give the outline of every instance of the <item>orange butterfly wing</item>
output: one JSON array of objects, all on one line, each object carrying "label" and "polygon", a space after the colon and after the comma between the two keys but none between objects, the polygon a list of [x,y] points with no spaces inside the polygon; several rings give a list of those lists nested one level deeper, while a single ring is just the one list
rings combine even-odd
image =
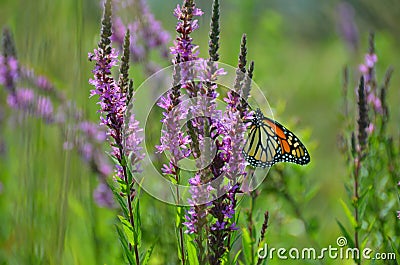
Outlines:
[{"label": "orange butterfly wing", "polygon": [[249,134],[244,147],[243,152],[245,158],[249,163],[251,165],[255,167],[269,167],[279,162],[289,162],[304,165],[310,162],[310,157],[308,152],[304,145],[294,134],[278,122],[264,116],[258,108],[255,113],[255,116],[250,127]]}]

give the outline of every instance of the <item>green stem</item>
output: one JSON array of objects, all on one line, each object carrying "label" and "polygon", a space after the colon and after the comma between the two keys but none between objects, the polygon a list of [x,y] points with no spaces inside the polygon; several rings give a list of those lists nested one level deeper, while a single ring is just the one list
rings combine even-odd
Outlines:
[{"label": "green stem", "polygon": [[[354,214],[356,225],[354,233],[354,238],[355,248],[359,250],[359,209],[358,205],[359,199],[359,174],[361,163],[360,164],[361,155],[359,155],[357,159],[355,161],[354,184]],[[356,261],[357,265],[361,265],[361,260],[359,257]]]},{"label": "green stem", "polygon": [[[127,173],[127,169],[126,164],[121,161],[119,161],[123,169],[124,179],[127,189],[128,187],[127,199],[129,214],[129,218],[133,231],[133,235],[135,239],[135,224],[133,214],[132,200],[130,192],[131,184],[128,179]],[[133,242],[135,243],[133,247],[135,256],[136,264],[136,265],[140,265],[140,260],[139,253],[137,245],[137,242]],[[121,159],[124,156],[122,148],[120,146],[119,151]],[[130,250],[132,250],[132,245],[130,242],[129,245]]]},{"label": "green stem", "polygon": [[[180,221],[179,226],[179,236],[181,256],[182,265],[185,265],[185,259],[184,240],[183,229]],[[176,173],[175,178],[177,186],[176,189],[177,203],[179,208],[180,201],[179,190],[180,177],[179,179],[180,168],[175,166],[175,171]],[[180,216],[179,217],[180,219]]]}]

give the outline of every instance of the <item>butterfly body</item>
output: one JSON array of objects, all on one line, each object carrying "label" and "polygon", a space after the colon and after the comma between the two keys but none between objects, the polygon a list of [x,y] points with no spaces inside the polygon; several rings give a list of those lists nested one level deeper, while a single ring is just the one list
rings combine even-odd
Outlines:
[{"label": "butterfly body", "polygon": [[293,133],[276,121],[264,116],[260,109],[255,110],[254,118],[252,118],[248,136],[243,150],[243,154],[247,162],[254,167],[270,167],[276,163],[281,162],[289,162],[304,165],[310,162],[310,157],[308,151],[298,138]]}]

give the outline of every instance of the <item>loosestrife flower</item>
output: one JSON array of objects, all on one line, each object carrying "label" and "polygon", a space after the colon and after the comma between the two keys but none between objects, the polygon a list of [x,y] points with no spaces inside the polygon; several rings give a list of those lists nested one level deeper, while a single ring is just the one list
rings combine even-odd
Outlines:
[{"label": "loosestrife flower", "polygon": [[[226,192],[223,196],[213,201],[209,211],[215,220],[211,224],[211,230],[208,239],[209,250],[211,254],[210,259],[212,264],[218,264],[225,251],[231,247],[226,241],[230,236],[230,233],[238,229],[234,219],[237,202],[236,195],[240,189],[239,184],[246,175],[245,168],[246,164],[242,153],[242,149],[244,145],[244,135],[247,129],[247,125],[242,121],[248,119],[247,105],[244,103],[247,99],[248,93],[250,89],[250,85],[242,73],[245,66],[246,49],[245,44],[245,35],[242,42],[234,89],[229,91],[227,96],[224,100],[228,103],[224,114],[222,118],[222,124],[224,124],[224,129],[220,132],[223,139],[220,145],[222,151],[221,153],[222,157],[217,165],[224,166],[217,173],[223,173],[228,182],[221,189]],[[246,98],[241,98],[241,95],[247,95]]]},{"label": "loosestrife flower", "polygon": [[[139,126],[133,115],[127,118],[127,104],[133,100],[133,81],[129,79],[128,75],[129,67],[129,57],[130,37],[129,30],[125,34],[118,81],[113,78],[111,69],[117,65],[118,59],[118,52],[111,47],[112,24],[111,19],[111,1],[107,0],[104,5],[104,13],[102,21],[101,38],[97,48],[93,53],[89,53],[89,59],[95,62],[95,66],[93,70],[94,78],[88,81],[96,88],[91,91],[90,96],[98,95],[101,115],[101,124],[105,125],[108,129],[107,134],[112,149],[111,155],[117,162],[115,166],[115,180],[119,188],[113,188],[114,193],[117,197],[121,207],[125,211],[121,221],[125,226],[129,224],[129,230],[134,239],[134,242],[126,242],[127,235],[120,236],[120,240],[130,247],[125,253],[128,259],[133,259],[131,250],[133,250],[136,264],[140,264],[139,243],[135,232],[140,230],[140,224],[135,223],[134,215],[139,214],[134,204],[136,200],[135,181],[131,176],[140,170],[139,164],[143,156],[139,145],[142,141]],[[127,159],[130,159],[131,168],[127,164]]]},{"label": "loosestrife flower", "polygon": [[[204,166],[202,162],[201,154],[206,152],[204,126],[207,119],[212,119],[214,115],[210,112],[214,111],[213,105],[208,106],[208,102],[207,95],[202,83],[198,83],[192,82],[197,71],[202,72],[196,61],[198,58],[198,46],[193,44],[193,40],[190,34],[198,28],[198,20],[194,19],[195,16],[200,16],[204,13],[194,5],[194,1],[184,1],[182,7],[178,4],[174,11],[174,15],[178,20],[176,31],[178,35],[171,50],[171,54],[178,58],[174,63],[180,63],[180,82],[182,89],[186,90],[193,101],[188,112],[190,119],[188,122],[188,128],[190,137],[192,153],[197,160],[197,165],[200,169],[189,181],[191,197],[190,202],[191,206],[185,217],[187,221],[183,223],[187,228],[186,233],[201,233],[202,227],[205,223],[206,214],[204,201],[207,201],[207,191],[211,191],[211,186],[206,183],[206,172],[202,169]],[[200,248],[201,241],[198,245]]]},{"label": "loosestrife flower", "polygon": [[[174,64],[180,66],[179,75],[174,75],[174,80],[179,76],[179,84],[177,91],[185,91],[189,97],[190,106],[175,99],[174,90],[169,91],[165,97],[161,98],[159,105],[166,110],[162,121],[167,129],[162,132],[161,145],[157,148],[161,152],[168,150],[173,154],[169,165],[164,165],[163,170],[164,174],[177,174],[176,161],[191,154],[196,160],[197,170],[189,181],[191,197],[189,201],[190,207],[186,212],[185,219],[186,233],[193,235],[198,252],[199,263],[206,262],[205,252],[210,253],[209,260],[217,262],[230,247],[228,238],[230,233],[236,230],[235,216],[237,201],[236,196],[240,188],[240,180],[246,176],[245,169],[245,161],[242,154],[242,150],[247,124],[242,122],[248,117],[246,101],[249,94],[250,86],[250,79],[245,77],[246,69],[246,41],[245,36],[242,41],[237,78],[234,85],[234,90],[229,92],[225,100],[228,104],[224,112],[217,108],[217,101],[218,95],[216,82],[221,75],[225,74],[224,69],[218,67],[219,27],[219,2],[214,0],[209,45],[209,59],[205,60],[198,57],[198,47],[194,43],[190,34],[199,27],[198,21],[193,17],[203,15],[202,11],[196,7],[193,0],[186,0],[174,10],[174,14],[178,21],[176,28],[177,36],[170,53],[175,56]],[[179,120],[187,118],[187,132],[190,138],[184,138],[184,134],[180,132]],[[173,114],[173,123],[166,118],[169,113]],[[252,76],[253,62],[249,71]],[[174,145],[168,148],[172,141],[176,141]],[[171,133],[177,136],[171,140]],[[185,143],[182,147],[179,142]],[[173,112],[179,110],[178,114]]]},{"label": "loosestrife flower", "polygon": [[359,70],[364,77],[366,92],[366,96],[368,104],[372,106],[375,113],[382,115],[383,113],[382,103],[377,91],[377,85],[375,81],[375,66],[378,60],[376,53],[375,55],[374,40],[374,35],[370,33],[370,41],[369,39],[370,45],[369,52],[365,56],[364,63],[359,65]]},{"label": "loosestrife flower", "polygon": [[162,135],[160,139],[161,144],[156,147],[159,153],[167,151],[171,152],[171,163],[177,166],[178,162],[184,158],[188,157],[190,155],[190,151],[188,145],[190,142],[190,138],[182,132],[182,128],[180,126],[181,121],[185,119],[187,114],[187,109],[183,108],[182,104],[174,106],[171,100],[163,96],[158,104],[162,108],[166,110],[163,114],[163,119],[161,120],[165,127],[162,130]]},{"label": "loosestrife flower", "polygon": [[197,55],[193,53],[195,47],[192,43],[192,39],[189,35],[192,31],[196,29],[197,21],[192,20],[193,16],[202,15],[202,11],[194,7],[195,6],[187,0],[182,8],[178,5],[173,14],[179,19],[176,30],[179,35],[174,42],[174,46],[171,48],[171,52],[176,58],[174,62],[176,64],[183,63],[175,68],[174,75],[174,81],[173,88],[167,92],[166,96],[161,97],[157,105],[165,110],[162,121],[164,125],[162,132],[162,136],[160,140],[161,145],[157,146],[157,150],[161,153],[167,151],[171,152],[171,160],[169,165],[164,165],[164,173],[171,173],[174,171],[173,167],[177,167],[179,161],[189,156],[191,152],[188,145],[191,142],[190,137],[184,134],[180,126],[181,122],[186,119],[188,113],[188,109],[182,101],[181,103],[180,88],[191,88],[192,84],[187,84],[190,66],[185,63],[196,59]]},{"label": "loosestrife flower", "polygon": [[18,62],[16,58],[12,56],[0,56],[0,85],[3,85],[8,91],[8,92],[12,93],[14,92],[15,84],[19,77],[19,69]]},{"label": "loosestrife flower", "polygon": [[[125,48],[129,48],[129,34],[126,34],[124,48],[124,55],[122,59],[121,71],[126,71],[121,74],[121,78],[118,83],[112,76],[111,69],[118,65],[118,51],[110,46],[111,28],[111,21],[107,21],[109,28],[103,26],[102,33],[102,38],[97,48],[93,53],[89,53],[89,60],[97,62],[93,70],[94,77],[88,81],[96,88],[91,91],[90,96],[98,95],[99,99],[100,111],[102,115],[100,119],[102,124],[108,127],[107,135],[113,139],[112,148],[112,155],[122,162],[124,155],[131,155],[133,166],[138,166],[139,161],[143,158],[139,145],[143,139],[138,134],[140,131],[138,124],[133,115],[130,116],[130,120],[126,121],[124,116],[127,110],[128,98],[132,98],[133,92],[128,90],[128,80],[124,80],[128,70],[129,51]],[[125,175],[123,168],[117,166],[117,175]],[[126,132],[125,138],[123,133],[124,128]]]},{"label": "loosestrife flower", "polygon": [[193,18],[195,17],[203,15],[203,11],[195,6],[194,1],[185,0],[182,6],[177,5],[174,11],[174,15],[178,20],[176,31],[178,35],[174,41],[174,45],[170,48],[171,54],[180,59],[174,63],[184,63],[182,66],[180,78],[180,83],[182,84],[182,88],[186,89],[191,97],[194,97],[196,94],[198,89],[192,81],[194,76],[193,75],[193,64],[188,62],[194,61],[198,59],[198,45],[193,44],[193,40],[190,34],[198,28],[198,20]]},{"label": "loosestrife flower", "polygon": [[110,192],[110,189],[107,184],[103,183],[100,183],[94,191],[93,196],[94,200],[96,201],[97,205],[101,207],[105,207],[110,208],[114,206],[114,200],[112,192]]},{"label": "loosestrife flower", "polygon": [[198,47],[192,43],[193,38],[189,35],[199,27],[197,19],[193,19],[194,16],[201,16],[205,13],[201,9],[197,8],[193,2],[189,1],[185,1],[182,7],[178,4],[174,11],[174,15],[178,20],[176,30],[179,35],[174,42],[174,46],[170,48],[173,55],[179,54],[182,62],[192,61],[197,59],[198,53]]}]

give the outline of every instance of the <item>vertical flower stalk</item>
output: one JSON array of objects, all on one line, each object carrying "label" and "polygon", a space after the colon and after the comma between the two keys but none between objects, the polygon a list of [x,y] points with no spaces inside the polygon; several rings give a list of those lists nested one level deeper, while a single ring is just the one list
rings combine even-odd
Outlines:
[{"label": "vertical flower stalk", "polygon": [[[353,172],[354,184],[354,197],[353,201],[355,225],[354,230],[354,244],[355,248],[360,249],[360,244],[359,239],[360,237],[359,232],[361,228],[360,211],[359,203],[360,199],[360,172],[362,164],[362,161],[364,157],[368,139],[367,128],[369,124],[368,110],[365,92],[365,87],[364,78],[363,75],[360,79],[358,91],[358,113],[359,117],[357,121],[358,125],[357,142],[353,133],[352,137],[354,158],[354,168]],[[361,264],[361,260],[359,258],[355,260],[357,264]]]},{"label": "vertical flower stalk", "polygon": [[[181,102],[181,89],[188,91],[191,97],[195,96],[198,89],[193,81],[194,69],[190,68],[194,65],[189,62],[197,60],[196,46],[192,42],[191,33],[198,28],[197,20],[192,19],[195,16],[200,16],[204,13],[200,9],[196,8],[193,0],[185,0],[181,8],[178,4],[174,11],[174,15],[178,20],[176,28],[177,36],[174,42],[174,46],[170,48],[173,57],[174,71],[172,88],[165,96],[160,99],[158,105],[164,109],[162,123],[163,123],[162,136],[160,140],[161,144],[157,148],[160,153],[168,151],[171,154],[169,163],[163,166],[163,173],[170,176],[178,185],[180,182],[180,170],[178,166],[179,161],[192,155],[197,155],[199,152],[198,140],[194,132],[193,121],[188,121],[189,132],[188,134],[183,131],[181,125],[192,112],[186,102]],[[185,258],[183,230],[183,221],[182,219],[179,225],[178,223],[180,252],[179,254],[182,264],[185,264]],[[179,219],[183,218],[181,211],[178,211]],[[177,198],[179,198],[179,190],[177,190]],[[193,225],[192,231],[196,230]],[[192,183],[195,182],[193,178]]]},{"label": "vertical flower stalk", "polygon": [[174,15],[178,20],[176,27],[176,31],[178,34],[174,42],[174,46],[170,47],[171,54],[175,56],[179,54],[180,61],[178,62],[182,63],[181,76],[181,80],[182,88],[188,90],[190,97],[195,97],[198,89],[195,85],[193,81],[194,76],[193,69],[193,64],[185,62],[189,62],[194,61],[198,59],[198,46],[193,44],[193,38],[189,35],[199,27],[197,19],[194,19],[194,17],[203,15],[203,11],[195,6],[194,0],[184,0],[182,7],[181,8],[178,4],[174,11]]},{"label": "vertical flower stalk", "polygon": [[[266,231],[269,225],[268,223],[269,221],[269,213],[267,210],[264,214],[264,220],[261,228],[259,241],[258,242],[258,247],[261,248],[264,246],[265,238]],[[257,265],[261,265],[263,261],[263,259],[259,256],[257,261]],[[258,256],[258,251],[257,254]]]},{"label": "vertical flower stalk", "polygon": [[358,146],[357,151],[359,154],[359,156],[361,159],[366,148],[368,136],[367,131],[370,122],[369,121],[368,108],[365,91],[365,84],[364,77],[361,77],[360,80],[358,91],[358,111],[359,117],[357,121],[358,125],[358,132],[357,136],[358,140]]},{"label": "vertical flower stalk", "polygon": [[[120,185],[120,191],[115,193],[124,212],[129,223],[129,231],[132,231],[133,241],[129,239],[129,251],[124,251],[130,263],[140,264],[140,258],[138,249],[140,228],[136,227],[134,214],[138,215],[140,213],[134,209],[134,200],[137,200],[134,186],[135,182],[132,174],[139,172],[138,164],[143,157],[139,145],[142,140],[138,134],[140,131],[138,123],[132,115],[128,121],[126,116],[127,104],[133,97],[132,82],[128,77],[130,36],[129,31],[125,34],[123,55],[121,59],[120,74],[118,82],[112,76],[111,69],[118,64],[118,54],[116,50],[111,47],[112,24],[111,21],[111,0],[106,0],[104,8],[104,12],[102,23],[101,38],[97,49],[91,54],[89,54],[89,59],[96,62],[93,72],[94,78],[89,81],[96,88],[91,91],[91,96],[95,95],[99,95],[99,101],[101,117],[101,123],[107,127],[110,144],[112,148],[111,154],[118,163],[116,166],[116,180]],[[127,238],[130,236],[122,236],[120,231],[120,239],[123,246],[127,245]],[[128,170],[128,161],[127,157],[129,157],[133,171]],[[125,220],[121,220],[124,226]],[[133,250],[133,256],[129,252]]]},{"label": "vertical flower stalk", "polygon": [[[356,92],[357,96],[357,128],[352,130],[350,155],[348,161],[351,168],[352,188],[347,187],[352,190],[351,203],[353,215],[349,217],[353,230],[353,236],[347,236],[352,245],[359,249],[364,242],[383,251],[391,251],[396,245],[390,237],[396,233],[394,215],[390,214],[396,212],[395,203],[398,199],[398,191],[395,186],[399,178],[399,162],[395,158],[398,153],[398,146],[393,142],[393,138],[385,129],[389,119],[389,110],[386,99],[390,79],[392,72],[391,67],[387,70],[382,84],[378,86],[375,70],[375,66],[378,59],[375,53],[374,37],[372,33],[369,39],[369,49],[364,62],[360,67],[362,75]],[[350,235],[341,223],[338,223],[344,234]],[[355,262],[361,265],[362,259],[356,258]],[[347,205],[343,204],[345,211],[349,212]],[[349,121],[347,128],[352,129]]]},{"label": "vertical flower stalk", "polygon": [[244,35],[243,33],[240,46],[240,51],[238,61],[238,65],[236,71],[236,77],[233,85],[233,89],[228,92],[228,96],[225,100],[228,104],[229,108],[231,108],[235,111],[237,109],[240,103],[240,98],[244,91],[243,90],[243,83],[245,79],[246,75],[246,66],[247,62],[246,58],[247,54],[247,49],[246,45],[247,41],[247,37],[245,33]]},{"label": "vertical flower stalk", "polygon": [[[214,220],[211,224],[208,238],[210,253],[210,264],[221,264],[222,259],[226,252],[229,252],[231,245],[230,239],[233,231],[237,230],[235,219],[235,215],[237,202],[236,195],[239,190],[239,185],[244,177],[246,176],[245,167],[246,166],[242,151],[244,144],[244,136],[248,126],[243,122],[242,115],[246,120],[247,107],[241,97],[244,93],[249,94],[250,86],[249,80],[245,76],[246,54],[247,54],[245,34],[242,39],[236,78],[233,89],[228,92],[227,98],[223,99],[228,103],[220,123],[224,125],[220,135],[223,140],[219,145],[221,149],[220,155],[222,155],[223,160],[217,162],[216,165],[223,165],[222,171],[228,183],[221,188],[227,193],[219,198],[213,201],[209,211]],[[242,113],[240,110],[241,103],[243,103]]]},{"label": "vertical flower stalk", "polygon": [[[173,80],[172,89],[167,92],[167,94],[160,99],[158,106],[164,109],[162,121],[163,124],[162,135],[160,139],[161,144],[156,147],[159,153],[162,153],[167,151],[171,154],[169,163],[163,165],[162,172],[166,175],[171,177],[176,184],[180,185],[180,170],[178,164],[181,160],[188,157],[191,153],[189,146],[190,142],[190,138],[182,132],[180,124],[183,122],[187,114],[187,109],[181,101],[181,95],[180,90],[181,86],[180,81],[180,68],[179,64],[174,64]],[[184,236],[181,221],[178,225],[179,235],[180,258],[183,265],[185,264]],[[177,204],[181,204],[180,200],[179,187],[176,191]],[[179,61],[179,53],[176,58],[176,61]],[[177,214],[180,215],[180,209]]]},{"label": "vertical flower stalk", "polygon": [[[190,34],[198,28],[198,21],[193,17],[202,15],[204,13],[196,7],[193,0],[184,0],[182,7],[179,4],[174,11],[174,15],[178,20],[176,28],[177,36],[174,42],[174,46],[170,48],[172,54],[175,58],[174,62],[175,68],[173,89],[170,94],[180,95],[180,90],[186,91],[193,100],[193,106],[183,106],[187,103],[181,102],[175,102],[180,105],[175,109],[180,110],[178,114],[173,115],[182,120],[189,118],[187,124],[188,130],[187,134],[184,138],[180,128],[176,128],[180,131],[176,134],[185,141],[181,141],[188,149],[185,154],[185,158],[191,154],[196,158],[200,157],[201,144],[201,140],[197,133],[202,125],[202,120],[197,118],[198,114],[196,110],[200,112],[205,110],[200,104],[204,101],[196,97],[201,87],[193,81],[195,72],[194,65],[194,61],[198,59],[197,46],[193,44],[193,40]],[[192,204],[193,206],[186,216],[187,221],[182,223],[188,228],[187,233],[202,233],[199,228],[205,224],[205,218],[204,206],[200,206],[196,205],[196,201],[201,198],[195,196],[203,196],[203,192],[196,188],[202,185],[202,180],[205,173],[197,172],[194,178],[188,180],[191,186],[190,190],[192,194]],[[202,235],[195,239],[198,248],[199,262],[204,262],[204,251]],[[180,225],[179,229],[181,243],[183,241],[182,228]],[[178,172],[175,168],[169,172],[178,173],[175,179],[179,179]],[[184,262],[185,253],[182,253],[182,265]],[[178,115],[183,112],[183,116]],[[163,120],[165,125],[167,120]],[[180,158],[178,153],[177,158]],[[178,147],[182,145],[175,145]],[[199,220],[203,221],[197,222]]]},{"label": "vertical flower stalk", "polygon": [[4,28],[2,36],[2,56],[0,56],[0,85],[3,85],[10,94],[13,95],[15,94],[16,83],[20,75],[19,70],[19,66],[17,58],[14,40],[11,32],[8,28]]},{"label": "vertical flower stalk", "polygon": [[366,98],[367,102],[371,105],[374,111],[375,115],[381,115],[383,112],[381,99],[380,99],[377,86],[375,75],[375,66],[378,60],[378,58],[375,52],[374,38],[374,34],[370,32],[369,39],[369,50],[364,59],[364,63],[359,66],[359,70],[364,77]]},{"label": "vertical flower stalk", "polygon": [[[237,202],[236,195],[239,190],[239,178],[245,176],[245,162],[241,152],[246,128],[242,121],[241,112],[237,110],[240,103],[240,96],[243,92],[246,57],[245,36],[242,41],[238,74],[234,86],[235,90],[228,92],[228,106],[224,113],[216,110],[217,86],[216,82],[218,75],[224,74],[223,69],[219,69],[216,62],[219,58],[218,50],[219,46],[219,1],[215,0],[213,4],[213,14],[212,12],[209,46],[209,58],[200,72],[205,74],[199,79],[205,81],[196,87],[200,88],[193,93],[193,89],[188,91],[192,96],[196,95],[196,104],[192,107],[193,112],[207,118],[194,120],[194,134],[191,138],[193,142],[198,142],[199,151],[202,156],[211,152],[203,140],[206,136],[214,140],[216,145],[215,156],[209,166],[198,171],[190,181],[191,187],[192,205],[186,216],[187,232],[195,236],[194,240],[198,250],[198,259],[200,263],[221,264],[225,254],[230,252],[230,234],[237,229],[235,221],[235,210]],[[217,198],[206,204],[195,203],[205,194],[209,194],[211,190],[222,196]],[[204,234],[207,235],[207,247],[205,250],[203,240]],[[247,96],[250,89],[250,83],[247,83]],[[213,182],[212,187],[206,184]],[[247,106],[243,105],[243,112]]]},{"label": "vertical flower stalk", "polygon": [[[370,49],[369,54],[366,55],[364,65],[360,65],[360,70],[363,74],[360,79],[357,93],[358,97],[358,118],[357,122],[358,126],[357,137],[357,141],[355,138],[355,133],[352,134],[352,152],[354,157],[353,161],[354,165],[353,170],[353,181],[354,189],[353,187],[354,197],[353,201],[354,215],[354,219],[355,223],[354,228],[354,244],[355,248],[360,249],[360,237],[359,233],[361,228],[360,211],[360,172],[367,145],[368,136],[367,129],[370,124],[369,119],[367,100],[373,100],[375,97],[375,91],[376,85],[374,81],[374,66],[377,58],[374,52],[373,35],[370,35]],[[361,264],[361,259],[358,258],[354,261],[359,265]],[[376,106],[380,105],[380,101],[379,104],[375,104]]]}]

